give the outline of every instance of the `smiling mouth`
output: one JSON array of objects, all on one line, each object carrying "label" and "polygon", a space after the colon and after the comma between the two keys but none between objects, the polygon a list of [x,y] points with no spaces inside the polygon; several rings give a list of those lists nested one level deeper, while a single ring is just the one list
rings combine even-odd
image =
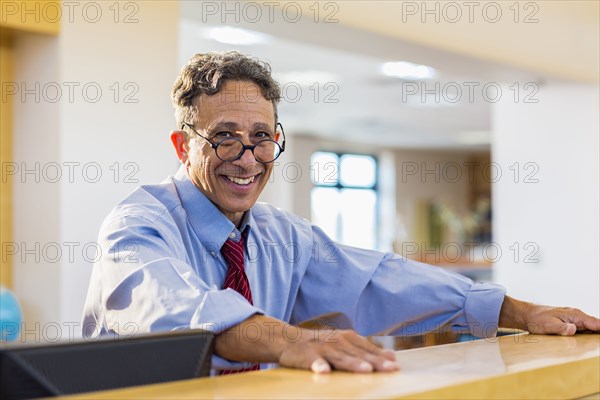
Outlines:
[{"label": "smiling mouth", "polygon": [[246,178],[242,178],[230,176],[224,176],[230,181],[236,184],[241,185],[248,185],[252,183],[258,175],[253,176]]}]

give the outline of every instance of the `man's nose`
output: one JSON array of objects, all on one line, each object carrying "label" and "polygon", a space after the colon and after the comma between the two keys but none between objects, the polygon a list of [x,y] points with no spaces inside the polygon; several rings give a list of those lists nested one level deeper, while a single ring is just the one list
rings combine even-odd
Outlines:
[{"label": "man's nose", "polygon": [[252,165],[256,163],[258,163],[257,162],[251,149],[249,148],[245,148],[241,156],[236,161],[240,162],[240,164],[245,165]]}]

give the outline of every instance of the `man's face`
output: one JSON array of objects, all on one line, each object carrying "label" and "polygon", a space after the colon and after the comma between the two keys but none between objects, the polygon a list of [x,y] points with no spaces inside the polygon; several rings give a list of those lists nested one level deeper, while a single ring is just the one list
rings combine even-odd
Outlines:
[{"label": "man's face", "polygon": [[[191,180],[234,224],[238,225],[244,213],[253,206],[268,181],[272,168],[272,164],[263,164],[256,161],[251,151],[246,150],[239,159],[227,162],[220,160],[208,142],[191,132],[189,144],[189,161],[185,163]],[[215,144],[227,137],[239,138],[246,145],[255,144],[258,140],[268,138],[273,139],[275,123],[273,104],[264,98],[259,87],[249,82],[229,81],[224,83],[220,91],[212,96],[202,95],[198,100],[197,106],[199,111],[195,128],[198,132],[211,140]]]}]

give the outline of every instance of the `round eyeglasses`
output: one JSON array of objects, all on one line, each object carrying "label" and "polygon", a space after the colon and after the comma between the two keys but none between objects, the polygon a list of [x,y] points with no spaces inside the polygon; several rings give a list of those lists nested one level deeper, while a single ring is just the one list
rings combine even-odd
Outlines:
[{"label": "round eyeglasses", "polygon": [[280,144],[276,141],[269,139],[263,139],[253,145],[244,145],[240,139],[236,138],[226,138],[214,144],[211,140],[197,132],[192,125],[184,122],[181,128],[183,130],[186,125],[189,128],[196,134],[207,141],[215,151],[216,156],[223,161],[234,161],[242,157],[246,150],[250,150],[256,161],[264,164],[273,162],[285,151],[285,134],[281,124],[277,123],[282,135],[282,143]]}]

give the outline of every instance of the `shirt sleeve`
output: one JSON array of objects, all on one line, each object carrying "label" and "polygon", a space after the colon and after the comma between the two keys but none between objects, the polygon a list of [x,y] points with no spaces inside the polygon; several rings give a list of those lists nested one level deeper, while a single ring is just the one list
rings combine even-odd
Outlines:
[{"label": "shirt sleeve", "polygon": [[454,331],[471,334],[477,337],[492,337],[496,335],[499,313],[505,294],[504,288],[491,283],[475,283],[467,277],[436,267],[409,260],[392,253],[384,253],[341,245],[334,242],[318,227],[313,226],[313,254],[299,289],[298,297],[292,315],[292,323],[322,319],[337,328],[355,330],[363,335],[413,335],[422,334],[450,325]]},{"label": "shirt sleeve", "polygon": [[222,290],[201,280],[195,269],[188,261],[182,240],[175,224],[158,223],[138,215],[113,219],[101,229],[99,240],[102,257],[94,266],[84,312],[83,333],[84,337],[93,337],[106,333],[129,334],[182,329],[204,329],[217,334],[234,326],[253,315],[262,311],[248,303],[244,297],[232,289]]}]

